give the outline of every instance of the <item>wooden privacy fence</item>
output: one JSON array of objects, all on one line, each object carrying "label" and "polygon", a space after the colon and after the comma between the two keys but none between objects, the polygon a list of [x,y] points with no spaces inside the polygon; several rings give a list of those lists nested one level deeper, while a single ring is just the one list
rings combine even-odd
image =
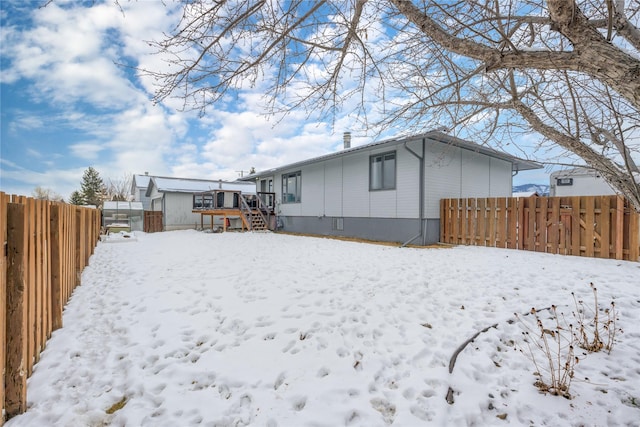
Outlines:
[{"label": "wooden privacy fence", "polygon": [[160,211],[144,211],[144,232],[148,233],[159,232],[163,231],[163,213]]},{"label": "wooden privacy fence", "polygon": [[99,238],[100,226],[100,212],[94,209],[18,196],[10,196],[0,191],[0,236],[2,236],[3,248],[0,259],[0,369],[2,376],[0,383],[0,425],[4,424],[4,416],[9,418],[26,411],[26,383],[51,333],[62,326],[62,311],[73,290],[80,282],[80,274],[87,264]]},{"label": "wooden privacy fence", "polygon": [[440,209],[440,241],[444,243],[497,247],[544,252],[548,253],[640,261],[640,216],[622,196],[609,196],[502,198],[441,199]]}]

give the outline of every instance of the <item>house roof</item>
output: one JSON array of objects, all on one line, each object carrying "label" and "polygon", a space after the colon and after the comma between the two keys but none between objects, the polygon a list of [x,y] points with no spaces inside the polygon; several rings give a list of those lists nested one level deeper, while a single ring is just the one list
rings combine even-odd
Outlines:
[{"label": "house roof", "polygon": [[136,193],[136,189],[144,189],[148,188],[151,176],[145,174],[145,175],[134,174],[132,178],[130,194],[133,195],[137,194]]},{"label": "house roof", "polygon": [[150,196],[153,187],[157,188],[158,192],[167,193],[165,192],[178,193],[197,193],[220,189],[230,191],[239,191],[250,194],[256,194],[255,184],[250,182],[241,182],[235,181],[231,182],[219,180],[207,180],[160,177],[150,177],[151,179],[145,195]]},{"label": "house roof", "polygon": [[145,188],[148,187],[150,180],[151,176],[147,175],[134,175],[133,180],[133,184],[137,187],[141,188]]},{"label": "house roof", "polygon": [[371,143],[347,149],[275,168],[262,171],[239,179],[243,181],[251,180],[261,176],[271,175],[276,172],[299,167],[343,156],[372,148],[387,146],[394,146],[406,143],[423,140],[423,138],[433,142],[437,142],[486,155],[512,163],[512,171],[521,171],[535,169],[541,169],[543,165],[532,161],[521,159],[503,152],[498,151],[475,143],[457,138],[440,131],[430,131],[425,133],[406,137],[399,137]]}]

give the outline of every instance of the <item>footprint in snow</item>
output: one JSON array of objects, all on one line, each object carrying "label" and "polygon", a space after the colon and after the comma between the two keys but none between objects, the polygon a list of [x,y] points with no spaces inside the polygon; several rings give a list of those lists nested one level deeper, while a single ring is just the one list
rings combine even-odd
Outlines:
[{"label": "footprint in snow", "polygon": [[296,341],[290,341],[282,350],[283,353],[285,353],[292,349],[296,343]]},{"label": "footprint in snow", "polygon": [[307,400],[307,396],[298,396],[292,399],[292,406],[295,411],[299,411],[303,410],[306,405]]},{"label": "footprint in snow", "polygon": [[281,372],[276,379],[273,386],[274,390],[278,390],[284,383],[286,376],[285,377],[285,372]]},{"label": "footprint in snow", "polygon": [[392,424],[395,418],[396,410],[396,406],[384,399],[379,398],[375,398],[370,401],[373,408],[381,414],[386,424]]},{"label": "footprint in snow", "polygon": [[321,368],[320,368],[317,374],[317,376],[321,378],[324,377],[328,376],[330,374],[330,370],[328,368],[324,367],[323,367]]}]

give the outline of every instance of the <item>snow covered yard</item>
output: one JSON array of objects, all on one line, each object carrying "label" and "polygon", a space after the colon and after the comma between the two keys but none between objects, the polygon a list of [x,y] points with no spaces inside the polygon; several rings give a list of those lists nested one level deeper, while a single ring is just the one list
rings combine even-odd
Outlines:
[{"label": "snow covered yard", "polygon": [[[411,249],[278,234],[238,233],[208,234],[192,231],[149,234],[137,233],[137,240],[120,244],[100,243],[64,313],[64,328],[55,332],[28,383],[29,412],[9,421],[6,426],[243,426],[282,426],[557,425],[594,426],[637,425],[640,418],[640,263],[558,256],[519,251],[466,247],[446,249]],[[601,307],[615,299],[621,330],[611,354],[594,353],[579,361],[571,388],[573,400],[540,394],[534,386],[533,364],[510,343],[521,341],[522,325],[512,315],[555,304],[569,315],[574,305],[570,292],[591,302],[590,281],[597,286]],[[476,332],[497,322],[460,353],[452,374],[447,369],[455,349]],[[444,400],[450,386],[454,391],[454,405]]]}]

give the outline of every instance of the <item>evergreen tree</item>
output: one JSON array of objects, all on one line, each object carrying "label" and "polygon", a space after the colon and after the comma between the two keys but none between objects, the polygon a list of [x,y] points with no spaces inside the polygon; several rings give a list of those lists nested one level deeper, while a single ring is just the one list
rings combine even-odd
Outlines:
[{"label": "evergreen tree", "polygon": [[84,202],[82,196],[79,191],[75,190],[71,195],[69,199],[69,203],[75,205],[84,205]]},{"label": "evergreen tree", "polygon": [[103,198],[104,188],[104,184],[99,174],[93,167],[90,167],[84,172],[81,185],[81,195],[85,204],[89,205],[93,205],[97,207],[101,206]]}]

